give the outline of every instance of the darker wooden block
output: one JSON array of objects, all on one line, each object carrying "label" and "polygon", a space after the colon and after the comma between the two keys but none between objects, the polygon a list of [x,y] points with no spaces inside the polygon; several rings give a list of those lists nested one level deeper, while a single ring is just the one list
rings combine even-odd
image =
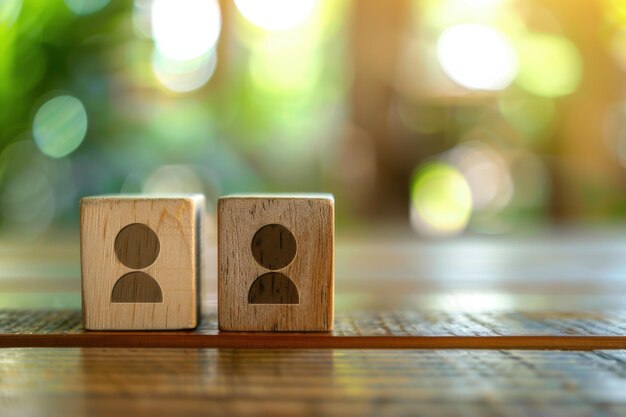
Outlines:
[{"label": "darker wooden block", "polygon": [[218,205],[218,312],[220,330],[261,331],[330,331],[333,326],[334,258],[334,201],[331,195],[260,195],[256,196],[235,195],[220,198]]}]

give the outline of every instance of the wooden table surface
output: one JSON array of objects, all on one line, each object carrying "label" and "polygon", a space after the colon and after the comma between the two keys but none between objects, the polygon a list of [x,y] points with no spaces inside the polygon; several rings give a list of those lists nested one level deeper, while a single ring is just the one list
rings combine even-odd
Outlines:
[{"label": "wooden table surface", "polygon": [[200,328],[192,332],[84,332],[80,325],[80,287],[77,243],[70,237],[35,244],[0,243],[0,387],[0,415],[92,416],[97,415],[359,415],[626,415],[626,240],[619,231],[563,231],[547,235],[521,238],[473,238],[425,243],[401,234],[338,238],[336,321],[332,334],[226,334],[216,331],[214,249],[207,248],[207,274],[204,280],[204,318]]}]

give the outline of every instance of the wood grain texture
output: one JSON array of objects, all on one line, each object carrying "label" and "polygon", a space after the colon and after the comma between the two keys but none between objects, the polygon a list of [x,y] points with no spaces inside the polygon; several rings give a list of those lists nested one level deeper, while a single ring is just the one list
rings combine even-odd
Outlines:
[{"label": "wood grain texture", "polygon": [[291,416],[461,416],[478,417],[531,416],[577,417],[590,416],[622,416],[626,414],[626,394],[625,351],[563,352],[557,351],[369,350],[199,349],[113,349],[86,348],[82,349],[0,349],[0,414],[4,416],[90,417],[99,416]]},{"label": "wood grain texture", "polygon": [[[89,197],[81,200],[81,264],[83,315],[85,329],[98,330],[188,329],[197,326],[198,296],[198,279],[200,268],[198,241],[204,197],[199,195],[174,197],[124,197]],[[156,283],[159,289],[152,287]]]},{"label": "wood grain texture", "polygon": [[[333,328],[334,278],[334,199],[327,195],[302,195],[246,196],[223,196],[218,203],[218,312],[220,329],[228,331],[327,331]],[[293,288],[282,280],[276,282],[280,284],[274,288],[259,285],[258,278],[277,269],[294,284]],[[298,293],[298,304],[278,304],[283,300],[294,301],[293,289]],[[261,298],[263,303],[249,303],[251,298]],[[291,242],[290,233],[296,242]]]},{"label": "wood grain texture", "polygon": [[0,311],[0,347],[130,347],[260,348],[322,348],[345,349],[357,348],[380,349],[550,349],[571,350],[626,349],[626,312],[564,313],[545,312],[465,314],[421,311],[371,312],[337,314],[335,329],[331,332],[222,332],[218,330],[216,313],[204,317],[198,328],[192,331],[114,332],[85,331],[81,325],[80,312],[71,310],[61,311],[14,311]]},{"label": "wood grain texture", "polygon": [[[462,416],[483,417],[522,416],[626,416],[625,366],[626,362],[626,289],[623,273],[624,230],[615,230],[614,240],[586,231],[577,238],[552,236],[521,242],[509,239],[424,242],[413,239],[386,241],[379,236],[337,245],[337,294],[335,328],[331,333],[262,333],[218,332],[215,304],[206,302],[208,313],[194,331],[114,332],[84,331],[79,310],[59,310],[63,305],[76,306],[80,291],[78,246],[54,240],[50,245],[19,247],[7,240],[0,242],[0,299],[23,310],[0,310],[0,416],[206,416],[211,415],[288,416]],[[206,300],[214,301],[214,270],[204,288]],[[82,348],[12,349],[7,346],[73,346]],[[22,296],[37,295],[37,303],[19,305]],[[478,346],[497,348],[525,346],[524,350],[480,350]],[[414,349],[419,342],[425,347],[456,347],[444,350]],[[68,294],[72,303],[66,304],[56,294]],[[204,259],[216,260],[212,247]],[[205,345],[221,349],[183,349]],[[605,346],[613,350],[588,351]],[[584,351],[545,350],[564,348]]]}]

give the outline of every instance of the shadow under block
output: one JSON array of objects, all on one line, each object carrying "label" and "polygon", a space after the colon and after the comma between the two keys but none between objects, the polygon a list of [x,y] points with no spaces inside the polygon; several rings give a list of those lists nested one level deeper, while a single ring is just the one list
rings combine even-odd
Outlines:
[{"label": "shadow under block", "polygon": [[169,197],[135,197],[117,196],[89,197],[81,199],[81,262],[83,317],[84,327],[89,330],[146,330],[191,329],[196,327],[198,321],[199,293],[201,219],[204,208],[204,197],[200,195]]},{"label": "shadow under block", "polygon": [[218,202],[218,320],[220,330],[233,331],[330,331],[333,327],[334,279],[334,201],[332,195],[237,195],[222,197]]}]

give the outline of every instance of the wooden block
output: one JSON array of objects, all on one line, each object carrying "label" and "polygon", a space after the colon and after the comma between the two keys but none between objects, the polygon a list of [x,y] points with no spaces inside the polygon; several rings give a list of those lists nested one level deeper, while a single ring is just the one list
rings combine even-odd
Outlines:
[{"label": "wooden block", "polygon": [[220,330],[247,331],[328,331],[333,329],[334,270],[334,201],[332,195],[237,195],[222,197],[218,203],[218,318]]},{"label": "wooden block", "polygon": [[118,196],[89,197],[81,199],[81,259],[83,320],[85,328],[91,330],[113,330],[186,329],[195,328],[198,320],[199,299],[200,251],[201,221],[204,210],[204,197],[200,195],[142,197]]}]

